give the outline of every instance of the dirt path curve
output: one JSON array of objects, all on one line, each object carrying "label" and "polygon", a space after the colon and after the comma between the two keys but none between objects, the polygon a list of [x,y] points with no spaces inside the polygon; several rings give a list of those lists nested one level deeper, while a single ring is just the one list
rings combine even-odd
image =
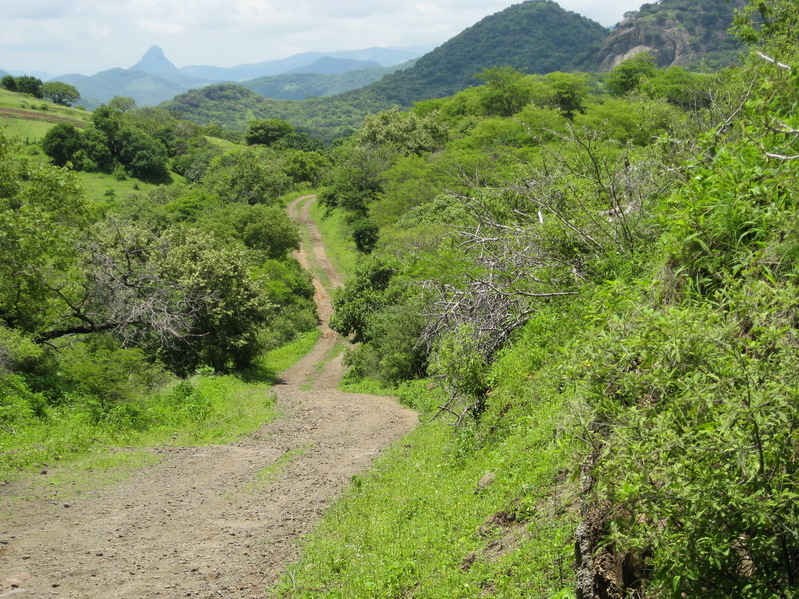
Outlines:
[{"label": "dirt path curve", "polygon": [[[13,517],[0,521],[0,597],[54,597],[74,599],[210,598],[247,599],[267,597],[265,589],[298,554],[300,537],[310,531],[322,513],[355,474],[364,470],[387,445],[412,430],[418,416],[387,398],[341,393],[334,388],[341,373],[340,359],[324,360],[337,340],[326,324],[331,309],[327,291],[317,282],[317,296],[323,321],[323,336],[313,351],[286,373],[275,389],[284,415],[233,446],[156,448],[163,460],[116,486],[88,494],[68,504],[42,500],[13,498],[13,484],[0,491],[0,502],[14,500]],[[297,255],[304,264],[316,263],[334,284],[341,284],[325,255],[321,237],[307,214],[312,197],[305,196],[288,206],[291,216],[309,228],[313,245]],[[272,483],[252,485],[259,472],[272,466],[276,471]]]}]

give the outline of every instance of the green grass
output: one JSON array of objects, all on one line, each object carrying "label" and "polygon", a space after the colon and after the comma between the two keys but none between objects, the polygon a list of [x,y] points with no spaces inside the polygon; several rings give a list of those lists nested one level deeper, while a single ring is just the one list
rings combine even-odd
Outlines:
[{"label": "green grass", "polygon": [[327,255],[334,267],[340,274],[345,281],[353,276],[359,255],[351,236],[351,227],[346,223],[344,211],[339,209],[327,215],[325,207],[316,202],[311,206],[311,216],[317,225],[324,240]]},{"label": "green grass", "polygon": [[[301,559],[287,568],[274,592],[284,599],[371,597],[376,598],[471,598],[483,596],[510,598],[572,599],[574,531],[579,515],[575,505],[576,484],[575,453],[581,449],[567,417],[575,390],[562,366],[571,356],[570,342],[582,318],[579,304],[575,302],[572,310],[565,304],[543,306],[497,360],[492,369],[493,386],[481,419],[455,428],[446,415],[434,417],[449,395],[430,380],[413,381],[393,390],[402,403],[420,412],[422,424],[380,457],[370,471],[354,478],[348,492],[333,506],[305,546]],[[347,390],[387,394],[387,390],[372,382],[347,383]]]},{"label": "green grass", "polygon": [[[38,100],[28,95],[0,90],[0,125],[9,135],[19,137],[23,142],[34,143],[40,141],[49,130],[57,123],[69,123],[79,127],[85,127],[91,120],[91,113],[80,109],[62,106],[43,100]],[[21,110],[24,114],[17,112]]]},{"label": "green grass", "polygon": [[[545,404],[536,408],[536,414],[504,439],[489,443],[474,429],[454,429],[441,419],[421,426],[379,459],[372,470],[355,478],[344,498],[337,502],[308,541],[301,559],[287,569],[276,591],[280,597],[302,598],[393,597],[436,598],[492,596],[503,597],[552,597],[571,586],[574,515],[559,508],[553,497],[561,492],[557,477],[569,452],[569,441],[552,435],[562,415],[561,405]],[[479,481],[490,472],[494,481],[482,487]],[[418,385],[413,393],[424,393]]]},{"label": "green grass", "polygon": [[319,331],[304,334],[289,344],[265,354],[254,368],[243,376],[196,376],[184,382],[175,380],[161,390],[103,413],[76,400],[73,404],[48,409],[45,417],[14,428],[0,428],[0,479],[18,479],[53,464],[78,464],[95,452],[113,452],[116,447],[141,448],[164,446],[224,444],[251,433],[276,416],[275,397],[271,387],[279,372],[290,366],[311,349],[318,339]]}]

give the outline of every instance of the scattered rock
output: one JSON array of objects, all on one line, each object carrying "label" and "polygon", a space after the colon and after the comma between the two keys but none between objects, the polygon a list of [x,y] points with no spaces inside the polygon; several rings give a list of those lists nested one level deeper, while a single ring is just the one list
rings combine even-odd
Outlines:
[{"label": "scattered rock", "polygon": [[483,490],[494,482],[496,478],[496,474],[492,472],[487,472],[480,480],[477,484],[477,488],[475,489],[475,493],[478,493]]}]

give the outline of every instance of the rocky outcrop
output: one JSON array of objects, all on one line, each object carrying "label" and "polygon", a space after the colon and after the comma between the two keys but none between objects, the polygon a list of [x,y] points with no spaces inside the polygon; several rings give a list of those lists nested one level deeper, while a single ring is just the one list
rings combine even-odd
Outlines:
[{"label": "rocky outcrop", "polygon": [[721,64],[735,60],[739,45],[728,32],[732,22],[734,9],[742,7],[746,0],[664,0],[655,4],[644,4],[639,11],[626,14],[624,20],[617,25],[599,52],[600,71],[610,71],[628,58],[642,52],[649,52],[661,67],[690,65],[705,60]]}]

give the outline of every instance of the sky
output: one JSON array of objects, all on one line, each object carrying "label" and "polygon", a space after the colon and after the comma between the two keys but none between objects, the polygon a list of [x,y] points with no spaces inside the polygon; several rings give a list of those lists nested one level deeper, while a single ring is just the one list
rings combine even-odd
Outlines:
[{"label": "sky", "polygon": [[[420,47],[429,51],[485,17],[520,2],[511,0],[92,0],[0,0],[0,68],[12,72],[43,72],[55,75],[78,73],[89,75],[114,67],[130,68],[153,45],[160,45],[168,58],[179,67],[191,65],[233,66],[283,58],[306,51],[328,52],[376,47]],[[609,27],[619,22],[624,12],[638,9],[644,0],[559,0],[560,5]]]}]

